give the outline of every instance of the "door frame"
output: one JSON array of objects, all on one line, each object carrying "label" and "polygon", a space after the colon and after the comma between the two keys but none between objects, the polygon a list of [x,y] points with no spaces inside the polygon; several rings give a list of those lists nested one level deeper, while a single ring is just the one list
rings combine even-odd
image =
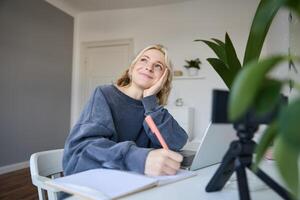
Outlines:
[{"label": "door frame", "polygon": [[99,41],[95,41],[81,42],[79,46],[79,56],[78,54],[79,60],[78,73],[77,77],[74,81],[74,86],[77,88],[73,88],[77,91],[76,94],[71,97],[76,98],[72,100],[72,101],[77,103],[72,107],[73,109],[71,119],[71,127],[75,122],[78,118],[84,104],[84,95],[82,95],[85,89],[85,85],[87,80],[86,73],[86,61],[87,49],[90,48],[102,46],[104,47],[107,46],[114,46],[127,45],[129,49],[129,60],[133,60],[132,59],[134,55],[134,40],[131,38],[127,38],[123,39],[107,40]]}]

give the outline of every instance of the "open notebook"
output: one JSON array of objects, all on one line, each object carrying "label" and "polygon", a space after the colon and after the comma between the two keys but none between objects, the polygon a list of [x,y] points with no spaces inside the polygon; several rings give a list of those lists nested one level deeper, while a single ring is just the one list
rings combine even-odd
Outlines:
[{"label": "open notebook", "polygon": [[196,172],[189,171],[183,170],[178,171],[176,175],[168,176],[160,176],[152,177],[125,171],[116,170],[108,169],[95,169],[51,180],[45,183],[55,188],[68,193],[77,195],[86,199],[100,200],[109,199],[113,199],[117,198],[153,187],[175,182],[184,179],[191,177],[196,175]]}]

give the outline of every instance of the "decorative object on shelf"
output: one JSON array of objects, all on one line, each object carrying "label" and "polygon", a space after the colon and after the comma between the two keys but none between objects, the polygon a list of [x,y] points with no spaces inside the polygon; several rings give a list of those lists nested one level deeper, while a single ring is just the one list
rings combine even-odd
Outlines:
[{"label": "decorative object on shelf", "polygon": [[179,107],[183,106],[183,99],[181,98],[177,98],[175,101],[175,105]]},{"label": "decorative object on shelf", "polygon": [[174,70],[173,75],[176,76],[183,76],[183,72],[180,70]]},{"label": "decorative object on shelf", "polygon": [[184,61],[188,64],[184,66],[188,71],[188,75],[191,76],[197,76],[198,74],[199,69],[200,71],[200,64],[202,63],[199,58],[195,58],[197,59],[192,60],[194,59],[190,60],[186,60]]}]

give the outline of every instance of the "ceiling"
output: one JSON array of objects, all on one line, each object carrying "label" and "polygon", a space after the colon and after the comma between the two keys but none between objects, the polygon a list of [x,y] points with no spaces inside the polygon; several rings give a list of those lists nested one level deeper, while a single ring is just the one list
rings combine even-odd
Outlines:
[{"label": "ceiling", "polygon": [[93,11],[112,10],[117,9],[121,9],[136,8],[154,6],[170,4],[190,1],[192,0],[45,0],[48,2],[57,7],[58,7],[63,10],[72,10],[72,11],[77,13]]}]

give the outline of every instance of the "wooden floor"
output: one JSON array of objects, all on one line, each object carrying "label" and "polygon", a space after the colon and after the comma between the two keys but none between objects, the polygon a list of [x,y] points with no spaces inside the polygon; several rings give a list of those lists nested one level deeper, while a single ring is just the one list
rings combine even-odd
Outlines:
[{"label": "wooden floor", "polygon": [[24,169],[0,175],[0,200],[38,200],[38,195],[36,187],[33,186],[31,180],[29,168],[25,168],[27,169]]}]

